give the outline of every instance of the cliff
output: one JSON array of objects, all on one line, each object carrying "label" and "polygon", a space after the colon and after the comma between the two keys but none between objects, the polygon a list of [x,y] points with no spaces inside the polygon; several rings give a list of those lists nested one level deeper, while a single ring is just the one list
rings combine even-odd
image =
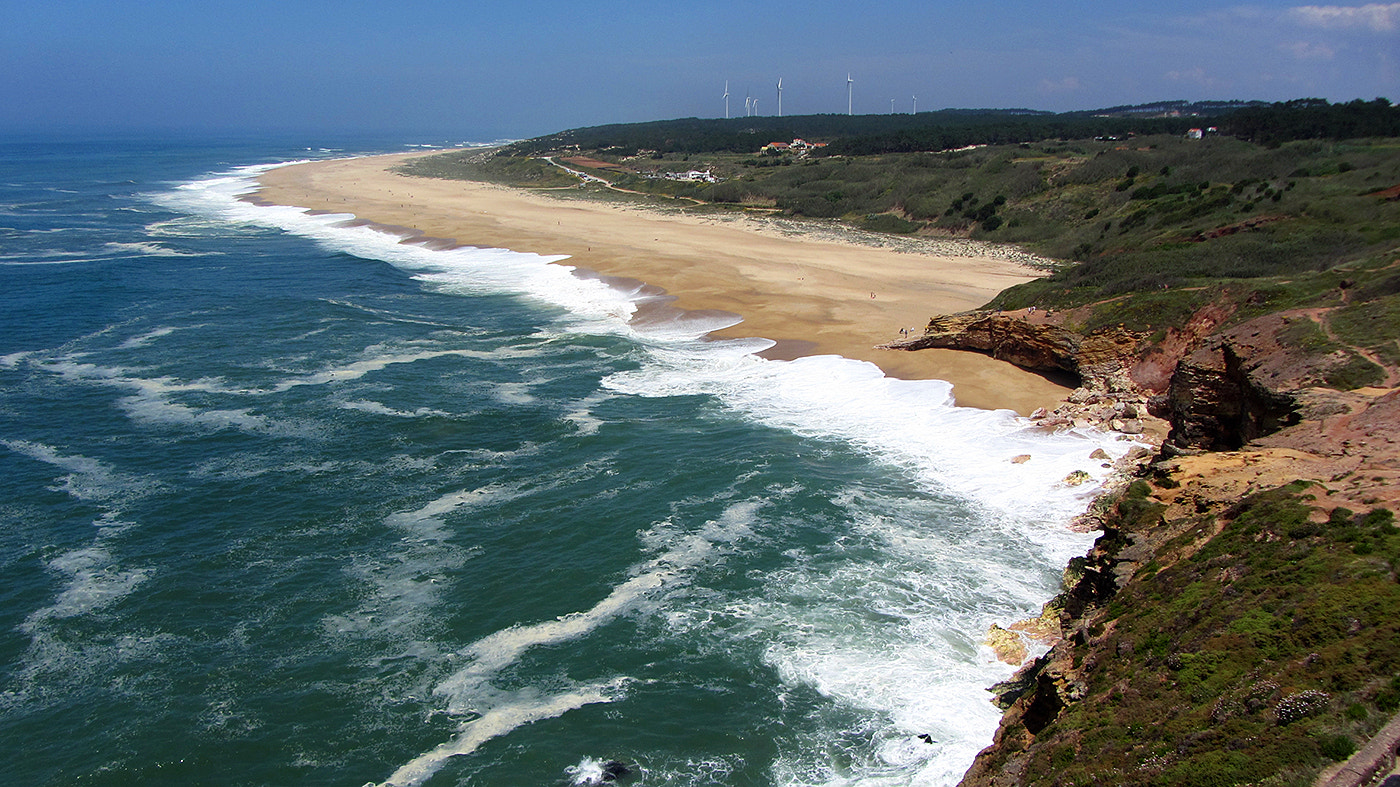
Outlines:
[{"label": "cliff", "polygon": [[[1051,648],[993,691],[1005,715],[992,745],[980,754],[962,785],[1309,783],[1327,764],[1345,759],[1400,707],[1400,626],[1390,613],[1400,602],[1400,534],[1391,514],[1400,500],[1400,375],[1384,356],[1334,342],[1318,310],[1273,313],[1229,325],[1230,311],[1210,306],[1175,329],[1149,337],[1117,327],[1082,334],[1032,311],[967,313],[932,319],[926,333],[891,348],[943,347],[979,351],[1029,368],[1075,375],[1082,385],[1057,412],[1035,414],[1047,428],[1089,423],[1134,431],[1138,419],[1150,433],[1155,422],[1138,408],[1161,418],[1162,451],[1130,468],[1132,482],[1105,495],[1085,518],[1103,533],[1089,553],[1066,568],[1065,591],[1047,605],[1037,627]],[[1022,624],[992,633],[1010,653],[1030,635]],[[1363,363],[1370,382],[1373,388],[1346,384]]]}]

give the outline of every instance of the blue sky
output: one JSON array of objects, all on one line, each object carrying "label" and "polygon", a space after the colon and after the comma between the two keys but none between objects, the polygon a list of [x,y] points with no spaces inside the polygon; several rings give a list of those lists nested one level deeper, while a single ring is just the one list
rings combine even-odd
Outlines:
[{"label": "blue sky", "polygon": [[703,3],[618,0],[572,3],[557,0],[346,2],[154,0],[9,0],[0,31],[0,131],[332,131],[436,134],[465,139],[530,136],[576,126],[689,116],[722,117],[724,84],[729,80],[731,116],[743,116],[746,93],[758,98],[760,114],[777,112],[776,80],[783,78],[783,114],[845,112],[847,74],[852,75],[856,113],[909,112],[915,95],[920,111],[948,107],[1024,107],[1060,111],[1166,99],[1400,98],[1400,2],[1326,6],[1276,1],[1233,6],[1204,2],[924,2],[889,0],[877,4],[711,0]]}]

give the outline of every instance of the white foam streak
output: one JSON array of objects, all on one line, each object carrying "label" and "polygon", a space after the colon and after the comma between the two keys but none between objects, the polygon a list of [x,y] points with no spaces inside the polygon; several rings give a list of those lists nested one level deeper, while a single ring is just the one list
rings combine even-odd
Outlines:
[{"label": "white foam streak", "polygon": [[667,578],[675,576],[676,568],[659,561],[653,561],[651,569],[617,586],[608,596],[586,611],[568,614],[551,621],[505,629],[482,638],[458,654],[472,660],[471,664],[453,674],[434,689],[434,693],[449,698],[449,712],[464,713],[476,711],[484,698],[489,702],[494,702],[494,693],[486,685],[500,670],[516,662],[528,650],[537,646],[562,643],[585,635],[631,608],[642,596],[663,586]]},{"label": "white foam streak", "polygon": [[40,626],[48,620],[74,617],[95,612],[125,597],[149,577],[151,571],[144,569],[120,569],[100,538],[98,542],[88,547],[65,553],[48,562],[50,568],[69,577],[67,584],[50,605],[30,614],[19,629],[33,637],[40,636]]},{"label": "white foam streak", "polygon": [[644,541],[669,545],[665,552],[633,569],[634,576],[617,586],[603,599],[588,610],[565,615],[551,621],[507,628],[484,637],[458,653],[472,661],[434,688],[434,693],[449,698],[449,711],[461,713],[477,710],[482,698],[492,694],[486,688],[489,680],[502,669],[518,661],[525,652],[537,646],[557,644],[584,636],[609,621],[636,607],[642,600],[661,588],[686,582],[689,572],[727,550],[732,544],[750,533],[749,522],[762,504],[756,500],[732,504],[720,519],[707,523],[694,533],[676,533],[672,527],[661,525],[644,535]]},{"label": "white foam streak", "polygon": [[171,334],[181,329],[174,327],[160,327],[138,336],[129,338],[118,345],[118,349],[133,349],[146,346],[155,340]]},{"label": "white foam streak", "polygon": [[[357,379],[396,364],[407,364],[444,357],[456,356],[469,357],[490,357],[491,354],[464,350],[438,350],[420,352],[383,355],[331,368],[299,378],[289,379],[263,390],[239,390],[238,393],[279,393],[303,386],[323,385]],[[368,353],[378,348],[369,348]]]},{"label": "white foam streak", "polygon": [[[633,569],[634,575],[614,588],[609,595],[587,610],[540,623],[514,626],[483,637],[456,654],[472,661],[434,687],[434,694],[448,698],[448,713],[481,715],[463,725],[461,734],[399,768],[381,787],[407,787],[421,784],[439,770],[448,758],[471,753],[482,743],[532,721],[555,717],[583,705],[615,700],[629,679],[623,677],[536,700],[532,692],[507,692],[490,685],[492,677],[517,662],[531,648],[574,640],[639,606],[641,602],[664,587],[680,585],[694,569],[728,551],[736,541],[751,534],[750,523],[764,503],[751,500],[734,503],[717,519],[706,523],[694,533],[682,533],[666,522],[644,535],[644,541],[666,551]],[[409,514],[437,517],[464,504],[461,495],[446,495]]]},{"label": "white foam streak", "polygon": [[474,506],[510,499],[522,493],[517,489],[496,484],[478,489],[449,493],[413,510],[394,513],[385,518],[385,524],[403,533],[398,546],[388,554],[356,565],[351,571],[374,588],[372,598],[354,613],[330,616],[324,624],[329,631],[340,633],[359,632],[402,639],[414,636],[429,610],[438,604],[449,573],[458,569],[480,552],[480,548],[465,548],[451,542],[452,533],[442,518],[447,514]]},{"label": "white foam streak", "polygon": [[419,756],[396,770],[380,787],[417,787],[436,774],[451,757],[470,754],[485,742],[508,733],[521,726],[541,720],[558,717],[571,710],[589,705],[614,701],[621,692],[624,681],[618,681],[583,687],[548,697],[531,699],[518,698],[514,701],[489,710],[478,718],[464,724],[458,736]]},{"label": "white foam streak", "polygon": [[[51,669],[85,669],[80,648],[55,635],[52,622],[99,612],[126,597],[151,576],[152,570],[144,568],[122,568],[112,551],[111,542],[133,524],[121,520],[116,512],[110,510],[93,521],[95,536],[88,545],[67,551],[47,561],[49,569],[65,578],[61,589],[49,604],[32,611],[17,628],[31,638],[21,675],[25,682],[38,680],[40,675]],[[10,450],[67,472],[61,484],[51,488],[68,494],[76,500],[115,507],[159,489],[158,483],[118,472],[97,459],[75,454],[66,454],[50,446],[28,441],[9,440],[0,442]],[[41,687],[37,682],[26,686],[25,692]]]},{"label": "white foam streak", "polygon": [[577,427],[579,435],[583,436],[597,434],[604,422],[593,413],[593,408],[614,396],[610,393],[600,392],[589,396],[577,403],[577,408],[563,415],[562,419],[571,422]]},{"label": "white foam streak", "polygon": [[206,256],[200,253],[182,251],[166,247],[157,243],[143,242],[110,242],[103,245],[107,252],[114,255],[131,256],[183,257]]},{"label": "white foam streak", "polygon": [[91,502],[116,503],[138,495],[149,493],[158,487],[156,483],[117,472],[99,460],[80,455],[62,453],[50,446],[25,440],[2,440],[0,444],[15,452],[67,471],[62,484],[52,489],[65,492],[76,499]]},{"label": "white foam streak", "polygon": [[448,412],[432,408],[422,407],[409,411],[393,409],[381,403],[367,400],[346,401],[340,404],[343,409],[354,410],[379,415],[401,418],[444,417],[452,416]]}]

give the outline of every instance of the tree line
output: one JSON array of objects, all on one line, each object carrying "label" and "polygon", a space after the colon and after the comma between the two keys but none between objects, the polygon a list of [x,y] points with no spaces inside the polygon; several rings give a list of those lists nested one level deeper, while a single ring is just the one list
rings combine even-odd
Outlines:
[{"label": "tree line", "polygon": [[1216,125],[1222,133],[1269,146],[1293,140],[1400,136],[1400,110],[1384,98],[1333,104],[1323,99],[1309,98],[1275,103],[1224,101],[1187,103],[1168,102],[1053,114],[1026,109],[950,109],[914,114],[856,115],[825,114],[783,117],[770,116],[723,119],[690,118],[573,129],[516,143],[510,149],[515,155],[530,155],[570,148],[629,156],[648,153],[663,155],[714,153],[753,153],[767,143],[801,138],[830,143],[817,155],[864,155],[945,150],[974,145],[1032,143],[1046,140],[1184,133],[1193,126]]}]

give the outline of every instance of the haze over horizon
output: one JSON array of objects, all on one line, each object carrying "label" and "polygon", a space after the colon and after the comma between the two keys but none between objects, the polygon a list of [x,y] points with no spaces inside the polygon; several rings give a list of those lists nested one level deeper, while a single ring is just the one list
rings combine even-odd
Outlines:
[{"label": "haze over horizon", "polygon": [[719,2],[663,8],[616,0],[581,7],[552,0],[464,6],[439,0],[413,0],[393,5],[356,0],[340,3],[259,1],[213,5],[154,0],[132,5],[79,0],[17,0],[0,32],[0,132],[377,132],[493,138],[536,136],[569,127],[681,117],[723,117],[726,80],[732,118],[745,115],[745,95],[758,98],[758,114],[777,114],[776,81],[782,77],[784,115],[846,112],[848,72],[854,80],[853,109],[858,114],[909,111],[953,107],[1017,107],[1062,111],[1175,99],[1198,100],[1325,98],[1334,101],[1394,97],[1400,76],[1400,3],[1309,5],[1272,0],[1224,7],[1208,2],[1098,4],[1077,0],[1057,5],[1053,15],[1025,0],[989,5],[897,1],[861,10],[832,2]]}]

